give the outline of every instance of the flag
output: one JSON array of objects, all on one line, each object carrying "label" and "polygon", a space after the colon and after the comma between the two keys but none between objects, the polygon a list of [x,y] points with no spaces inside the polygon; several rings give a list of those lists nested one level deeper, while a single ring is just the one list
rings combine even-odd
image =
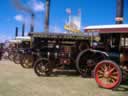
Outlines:
[{"label": "flag", "polygon": [[80,30],[80,23],[81,25],[80,17],[78,16],[72,16],[71,19],[71,25],[74,25],[71,27],[74,27],[74,29]]}]

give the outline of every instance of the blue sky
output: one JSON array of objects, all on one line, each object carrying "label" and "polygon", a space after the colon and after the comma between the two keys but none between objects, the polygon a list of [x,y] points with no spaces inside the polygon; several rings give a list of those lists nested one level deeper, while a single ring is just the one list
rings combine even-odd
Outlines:
[{"label": "blue sky", "polygon": [[[109,24],[113,24],[115,23],[116,9],[116,0],[51,0],[50,19],[50,30],[54,31],[55,27],[57,31],[63,32],[65,31],[63,28],[65,21],[67,17],[66,11],[66,8],[71,8],[72,10],[72,15],[77,15],[77,11],[80,7],[82,14],[82,27],[90,25],[94,25]],[[1,11],[0,18],[0,37],[1,35],[0,42],[1,42],[4,40],[9,39],[13,39],[15,34],[15,28],[16,26],[19,27],[19,35],[21,35],[21,30],[22,22],[15,19],[15,17],[19,15],[23,17],[25,19],[26,25],[26,31],[25,29],[26,35],[29,31],[30,21],[30,14],[26,12],[24,12],[15,8],[14,3],[13,5],[12,0],[1,0],[0,3],[0,13]],[[44,25],[44,8],[45,0],[21,0],[21,3],[26,6],[30,8],[34,11],[36,15],[35,24],[35,31],[38,32],[43,32]],[[128,0],[124,0],[125,5],[124,12],[124,23],[128,23]],[[35,10],[33,7],[33,1],[34,1],[38,4],[41,2],[43,10]],[[36,7],[40,8],[41,7],[36,6]]]}]

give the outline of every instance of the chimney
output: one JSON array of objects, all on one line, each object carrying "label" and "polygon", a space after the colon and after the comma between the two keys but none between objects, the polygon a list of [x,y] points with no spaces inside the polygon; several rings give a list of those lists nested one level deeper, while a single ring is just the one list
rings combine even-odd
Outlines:
[{"label": "chimney", "polygon": [[22,28],[22,36],[24,36],[25,28],[25,23],[23,23]]},{"label": "chimney", "polygon": [[19,36],[18,35],[18,27],[16,27],[15,32],[15,37]]},{"label": "chimney", "polygon": [[32,13],[31,16],[31,23],[30,28],[30,32],[34,32],[34,16],[35,18],[34,13]]},{"label": "chimney", "polygon": [[45,19],[44,28],[44,32],[48,33],[49,31],[49,21],[50,9],[50,0],[46,0],[46,3],[45,7],[46,5],[45,15]]},{"label": "chimney", "polygon": [[117,6],[116,13],[116,17],[115,21],[116,19],[116,24],[122,24],[123,23],[123,19],[124,7],[124,0],[117,0]]}]

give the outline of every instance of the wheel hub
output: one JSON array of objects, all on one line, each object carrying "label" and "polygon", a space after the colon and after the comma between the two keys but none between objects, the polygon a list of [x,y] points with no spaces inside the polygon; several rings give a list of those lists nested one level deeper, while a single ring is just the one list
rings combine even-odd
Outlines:
[{"label": "wheel hub", "polygon": [[105,72],[104,75],[105,78],[109,78],[109,72]]},{"label": "wheel hub", "polygon": [[90,59],[88,60],[87,61],[87,66],[92,67],[96,64],[95,63],[94,60]]},{"label": "wheel hub", "polygon": [[41,69],[43,70],[47,69],[43,66],[41,66]]}]

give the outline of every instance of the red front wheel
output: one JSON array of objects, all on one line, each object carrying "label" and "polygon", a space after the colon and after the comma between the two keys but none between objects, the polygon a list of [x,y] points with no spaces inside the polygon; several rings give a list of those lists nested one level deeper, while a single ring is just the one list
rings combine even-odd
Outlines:
[{"label": "red front wheel", "polygon": [[96,73],[94,73],[95,77],[95,79],[98,85],[101,87],[108,89],[113,89],[117,87],[121,82],[122,78],[122,74],[120,69],[118,65],[115,63],[109,60],[104,60],[100,62],[96,65],[94,72]]}]

